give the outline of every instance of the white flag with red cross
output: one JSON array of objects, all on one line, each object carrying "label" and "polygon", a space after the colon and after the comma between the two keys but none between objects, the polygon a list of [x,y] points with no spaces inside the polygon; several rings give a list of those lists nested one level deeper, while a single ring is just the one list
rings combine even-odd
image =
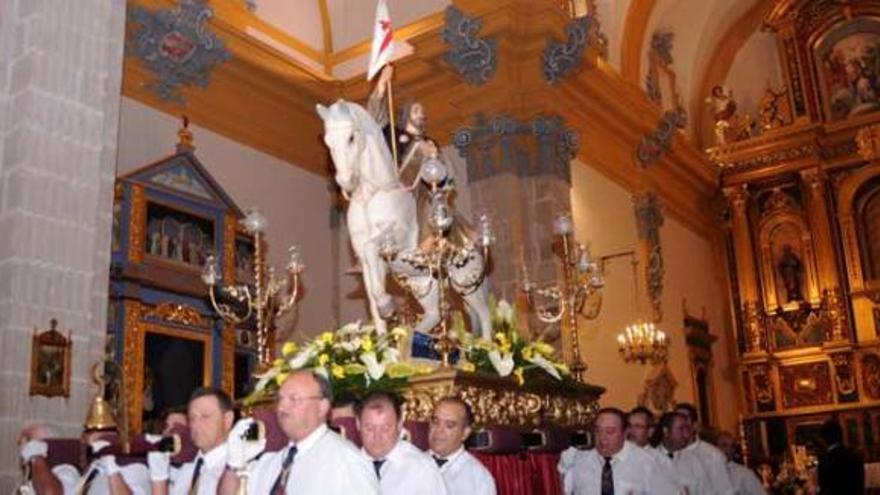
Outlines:
[{"label": "white flag with red cross", "polygon": [[385,64],[389,63],[394,53],[393,32],[387,5],[386,0],[379,0],[377,6],[371,52],[367,75],[367,80],[371,80],[382,68]]}]

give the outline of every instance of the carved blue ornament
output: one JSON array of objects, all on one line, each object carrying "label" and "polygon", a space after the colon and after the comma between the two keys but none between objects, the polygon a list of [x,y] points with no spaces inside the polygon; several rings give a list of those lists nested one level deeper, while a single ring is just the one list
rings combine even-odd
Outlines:
[{"label": "carved blue ornament", "polygon": [[180,0],[179,6],[173,8],[153,11],[134,5],[129,5],[128,12],[129,29],[126,50],[138,58],[146,68],[155,74],[156,78],[145,86],[165,101],[183,102],[184,98],[178,93],[182,87],[194,85],[203,88],[208,87],[211,72],[221,63],[229,60],[231,56],[220,39],[208,30],[207,23],[214,13],[204,0]]},{"label": "carved blue ornament", "polygon": [[497,42],[493,39],[482,39],[475,36],[482,26],[482,21],[478,18],[465,16],[463,12],[453,6],[448,6],[445,12],[445,27],[443,33],[443,39],[450,47],[445,59],[457,70],[470,85],[481,85],[487,82],[493,75],[497,67]]},{"label": "carved blue ornament", "polygon": [[638,146],[636,153],[636,159],[639,165],[646,167],[657,162],[668,149],[677,130],[684,127],[687,122],[687,115],[683,107],[679,107],[673,110],[666,111],[663,115],[656,129],[652,132],[644,136]]},{"label": "carved blue ornament", "polygon": [[546,81],[553,84],[559,81],[579,66],[582,60],[584,50],[587,46],[591,27],[595,21],[592,16],[583,16],[572,21],[567,27],[567,40],[564,44],[549,39],[543,55],[543,74]]},{"label": "carved blue ornament", "polygon": [[[522,122],[506,115],[499,115],[487,120],[483,114],[477,114],[475,126],[459,128],[454,134],[454,144],[458,149],[461,156],[467,160],[468,180],[471,183],[503,173],[511,173],[520,177],[537,176],[555,176],[570,184],[570,161],[576,156],[580,143],[578,134],[566,126],[563,117],[555,115],[538,117],[529,122]],[[523,147],[522,139],[533,139],[537,145],[533,147]],[[533,149],[534,153],[526,150]]]}]

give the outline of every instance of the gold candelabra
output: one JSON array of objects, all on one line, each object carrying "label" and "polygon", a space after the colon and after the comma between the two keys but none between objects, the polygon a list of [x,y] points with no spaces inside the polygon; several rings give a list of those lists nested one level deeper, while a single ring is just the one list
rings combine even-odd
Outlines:
[{"label": "gold candelabra", "polygon": [[240,222],[246,231],[254,237],[255,249],[254,253],[253,284],[223,284],[214,256],[208,256],[202,272],[202,280],[208,286],[211,305],[224,321],[237,325],[247,321],[253,317],[256,324],[259,364],[262,369],[267,369],[272,363],[274,346],[269,341],[276,319],[289,311],[295,306],[298,293],[299,279],[304,268],[297,248],[292,246],[288,249],[289,255],[284,277],[279,278],[275,276],[274,269],[267,264],[266,255],[265,233],[268,227],[268,222],[264,216],[257,211],[252,211]]},{"label": "gold candelabra", "polygon": [[606,260],[623,254],[611,255],[597,259],[593,258],[588,247],[574,241],[572,220],[569,214],[565,213],[558,216],[554,221],[555,251],[561,262],[564,276],[560,282],[543,287],[539,287],[530,280],[525,266],[523,266],[523,289],[529,304],[540,321],[546,324],[560,323],[564,333],[568,333],[571,349],[570,371],[575,379],[582,381],[587,367],[582,358],[579,343],[578,315],[595,320],[601,309],[601,290],[604,285],[603,269]]},{"label": "gold candelabra", "polygon": [[[441,358],[441,367],[450,368],[450,356],[458,347],[457,337],[449,330],[450,309],[448,293],[451,287],[461,294],[468,294],[478,289],[487,275],[486,268],[488,264],[489,248],[494,239],[488,214],[480,214],[477,220],[476,242],[463,235],[460,239],[453,239],[450,233],[456,220],[449,202],[449,196],[453,189],[446,166],[437,157],[429,157],[422,165],[420,176],[430,187],[430,209],[428,221],[433,237],[415,249],[402,251],[395,246],[393,236],[388,233],[380,240],[380,254],[389,265],[393,267],[390,271],[397,282],[409,291],[418,299],[425,297],[433,290],[432,284],[438,284],[438,305],[440,320],[433,333],[437,337],[434,347]],[[450,278],[450,269],[463,269],[481,256],[480,269],[461,277]],[[429,282],[420,288],[409,279],[416,275],[422,277],[429,276]]]}]

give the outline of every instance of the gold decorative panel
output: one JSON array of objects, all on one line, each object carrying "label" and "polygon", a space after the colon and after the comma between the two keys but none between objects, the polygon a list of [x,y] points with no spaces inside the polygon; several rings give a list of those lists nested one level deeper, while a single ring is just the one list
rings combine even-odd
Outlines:
[{"label": "gold decorative panel", "polygon": [[779,367],[779,371],[782,395],[782,404],[785,409],[832,404],[834,400],[832,380],[828,362],[822,361],[812,363],[784,366]]}]

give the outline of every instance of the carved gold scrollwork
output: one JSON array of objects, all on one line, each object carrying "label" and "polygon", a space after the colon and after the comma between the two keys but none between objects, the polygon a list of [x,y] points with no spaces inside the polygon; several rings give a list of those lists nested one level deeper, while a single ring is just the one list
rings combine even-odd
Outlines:
[{"label": "carved gold scrollwork", "polygon": [[193,307],[183,304],[164,302],[152,308],[146,312],[145,318],[181,324],[191,326],[200,326],[204,327],[208,326],[207,320]]},{"label": "carved gold scrollwork", "polygon": [[855,374],[854,374],[851,362],[851,356],[848,354],[832,354],[832,362],[834,367],[835,381],[837,388],[838,394],[842,396],[850,396],[856,392]]},{"label": "carved gold scrollwork", "polygon": [[769,367],[766,365],[758,365],[751,368],[752,383],[756,401],[760,404],[770,404],[774,402],[773,382],[769,374]]},{"label": "carved gold scrollwork", "polygon": [[131,186],[131,195],[130,214],[128,230],[129,234],[129,250],[128,257],[131,262],[139,262],[143,260],[146,222],[146,204],[144,188],[140,185],[135,184]]},{"label": "carved gold scrollwork", "polygon": [[434,404],[445,396],[454,395],[461,398],[471,406],[476,423],[482,425],[503,425],[524,428],[531,428],[547,422],[562,426],[573,427],[582,427],[590,423],[599,407],[596,397],[577,398],[549,393],[543,394],[522,390],[495,388],[465,384],[461,385],[442,384],[428,387],[410,388],[403,394],[405,415],[407,419],[414,420],[429,421],[433,412]]},{"label": "carved gold scrollwork", "polygon": [[129,429],[133,432],[141,431],[142,423],[143,393],[139,393],[143,388],[144,350],[144,333],[142,324],[140,320],[141,312],[141,305],[135,301],[125,301],[124,305],[125,315],[124,333],[125,337],[123,360],[123,377],[125,389],[129,392],[126,401],[127,413],[129,417]]}]

